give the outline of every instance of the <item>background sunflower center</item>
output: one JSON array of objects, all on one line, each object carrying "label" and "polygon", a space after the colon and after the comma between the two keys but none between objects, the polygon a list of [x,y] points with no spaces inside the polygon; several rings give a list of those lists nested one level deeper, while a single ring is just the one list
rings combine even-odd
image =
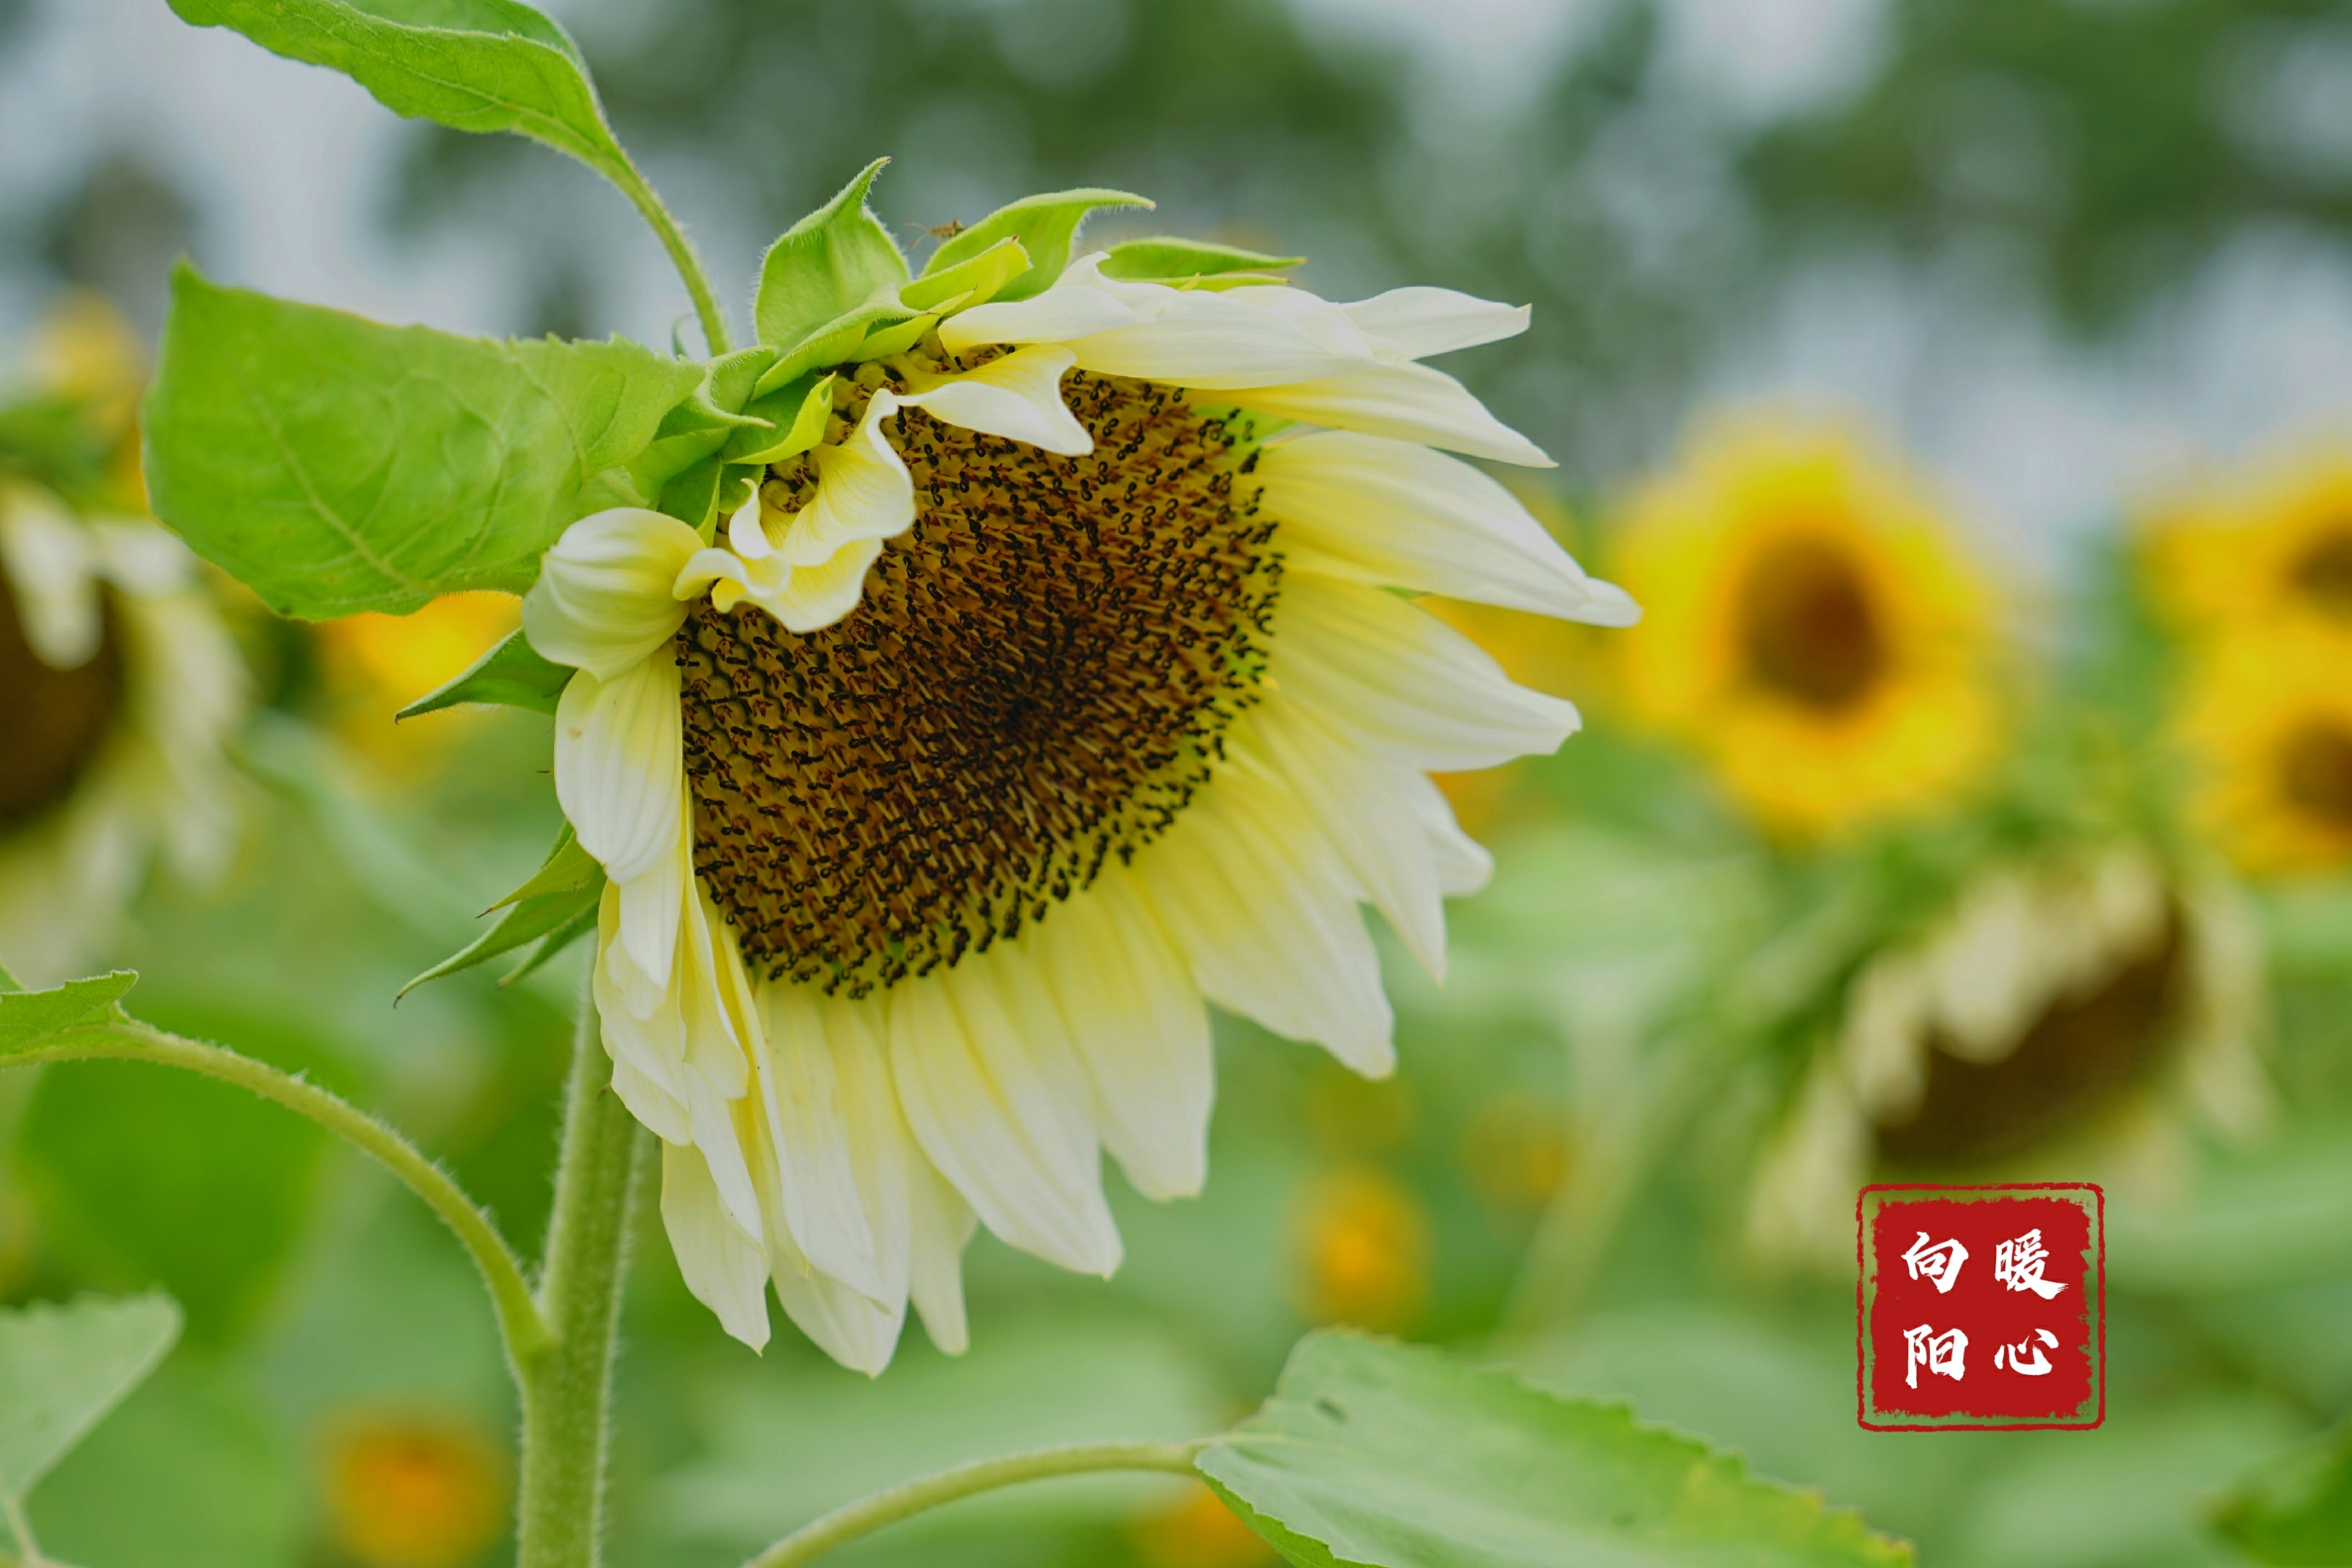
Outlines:
[{"label": "background sunflower center", "polygon": [[[697,607],[677,639],[699,873],[740,935],[746,958],[772,975],[863,992],[985,948],[1164,830],[1207,777],[1223,729],[1247,702],[1263,665],[1278,569],[1228,421],[1205,417],[1174,392],[1139,382],[1072,373],[1065,397],[1097,442],[1094,454],[1069,459],[941,423],[913,409],[899,414],[898,443],[915,483],[919,517],[870,569],[860,607],[836,627],[796,637],[758,610]],[[814,480],[800,458],[778,471],[787,510],[806,505]]]},{"label": "background sunflower center", "polygon": [[2058,998],[2041,1012],[2005,1055],[1990,1061],[1970,1061],[1936,1043],[1927,1053],[1927,1083],[1915,1109],[1905,1120],[1877,1125],[1879,1153],[1900,1165],[1932,1168],[1984,1164],[2015,1155],[2109,1103],[2150,1068],[2173,1035],[2188,966],[2182,923],[2176,913],[2164,921],[2151,945],[2121,954],[2105,979],[2085,990]]},{"label": "background sunflower center", "polygon": [[2280,787],[2287,801],[2338,831],[2352,831],[2352,732],[2325,720],[2312,720],[2294,729],[2285,737],[2279,755]]},{"label": "background sunflower center", "polygon": [[2346,519],[2326,532],[2296,558],[2289,574],[2293,585],[2324,610],[2338,616],[2352,617],[2352,519]]},{"label": "background sunflower center", "polygon": [[13,828],[63,800],[102,746],[121,706],[123,680],[118,625],[110,601],[101,593],[102,633],[98,652],[74,670],[58,670],[40,660],[27,642],[11,584],[0,574],[0,737],[7,737],[0,748],[0,831]]},{"label": "background sunflower center", "polygon": [[1736,613],[1746,666],[1756,682],[1803,705],[1828,709],[1844,707],[1862,698],[1884,673],[1888,655],[1878,616],[1867,589],[1847,555],[1825,540],[1800,537],[1780,540],[1765,548],[1750,565],[1740,584]]}]

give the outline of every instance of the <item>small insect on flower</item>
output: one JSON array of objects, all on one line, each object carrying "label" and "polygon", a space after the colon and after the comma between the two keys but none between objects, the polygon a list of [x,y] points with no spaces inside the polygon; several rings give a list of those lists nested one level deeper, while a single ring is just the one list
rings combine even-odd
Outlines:
[{"label": "small insect on flower", "polygon": [[1772,832],[1806,839],[1943,798],[1975,776],[1992,755],[1998,716],[1989,662],[1994,647],[1985,585],[1957,551],[1943,517],[1912,478],[1838,427],[1758,415],[1720,424],[1696,439],[1683,465],[1635,498],[1621,553],[1623,577],[1650,613],[1623,646],[1633,716],[1688,742],[1710,759],[1731,795]]},{"label": "small insect on flower", "polygon": [[[556,789],[582,845],[606,871],[593,985],[618,1093],[664,1143],[664,1214],[688,1285],[748,1344],[765,1342],[769,1282],[795,1322],[843,1362],[877,1372],[889,1360],[909,1299],[945,1348],[966,1343],[958,1255],[976,1223],[1050,1262],[1107,1276],[1121,1258],[1098,1167],[1106,1148],[1148,1197],[1198,1191],[1213,1083],[1206,1006],[1213,1001],[1378,1076],[1391,1068],[1391,1014],[1359,904],[1371,903],[1433,973],[1444,970],[1444,897],[1477,888],[1489,867],[1427,777],[1553,749],[1580,722],[1570,704],[1514,685],[1487,655],[1392,589],[1418,590],[1612,626],[1637,617],[1627,595],[1585,575],[1500,484],[1448,452],[1528,465],[1549,460],[1423,358],[1517,334],[1528,312],[1433,287],[1331,304],[1271,276],[1289,261],[1172,240],[1134,242],[1038,277],[995,217],[947,245],[883,326],[827,328],[774,364],[781,438],[712,542],[673,516],[625,507],[582,517],[550,551],[523,611],[530,646],[575,670],[557,714]],[[861,202],[868,174],[772,254],[771,273],[814,240],[905,272]]]}]

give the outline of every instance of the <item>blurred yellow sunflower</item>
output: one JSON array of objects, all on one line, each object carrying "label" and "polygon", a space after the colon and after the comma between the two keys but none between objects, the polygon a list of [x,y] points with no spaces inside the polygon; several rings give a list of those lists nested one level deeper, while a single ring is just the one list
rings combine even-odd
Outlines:
[{"label": "blurred yellow sunflower", "polygon": [[2175,868],[2128,840],[2045,854],[1985,869],[1916,938],[1890,942],[1864,962],[1847,985],[1842,1019],[1813,1057],[1788,1114],[1767,1141],[1748,1197],[1748,1239],[1759,1255],[1852,1262],[1853,1194],[1874,1176],[2026,1175],[2042,1169],[2161,1187],[2181,1166],[2190,1127],[2243,1135],[2263,1123],[2272,1100],[2259,1050],[2267,1027],[2259,930],[2237,887],[2217,872]]},{"label": "blurred yellow sunflower", "polygon": [[2198,633],[2288,626],[2352,635],[2352,446],[2336,443],[2260,462],[2241,474],[2215,478],[2151,513],[2143,525],[2141,553],[2157,601],[2179,623]]},{"label": "blurred yellow sunflower", "polygon": [[158,846],[181,876],[201,882],[221,868],[236,831],[232,778],[222,747],[246,704],[245,670],[189,551],[175,537],[133,510],[144,503],[120,470],[136,392],[136,345],[117,319],[79,298],[36,341],[28,403],[69,409],[88,439],[45,446],[0,444],[0,961],[25,985],[56,984],[89,963]]},{"label": "blurred yellow sunflower", "polygon": [[452,1413],[396,1408],[361,1408],[342,1412],[331,1420],[322,1445],[325,1513],[335,1544],[346,1559],[371,1568],[463,1568],[480,1558],[500,1533],[509,1481],[505,1456],[470,1419]]},{"label": "blurred yellow sunflower", "polygon": [[2196,810],[2201,824],[2242,868],[2257,873],[2309,871],[2352,864],[2352,689],[2343,677],[2352,655],[2352,638],[2290,618],[2268,632],[2245,631],[2210,648],[2194,664],[2182,706],[2179,727],[2196,765]]},{"label": "blurred yellow sunflower", "polygon": [[1766,414],[1724,422],[1695,441],[1679,468],[1653,483],[1632,505],[1619,554],[1622,580],[1647,613],[1625,639],[1627,692],[1636,716],[1701,748],[1738,800],[1772,831],[1803,838],[1950,792],[1983,767],[1997,736],[1997,704],[1989,678],[1992,637],[1987,586],[1957,550],[1944,518],[1914,479],[1845,427]]}]

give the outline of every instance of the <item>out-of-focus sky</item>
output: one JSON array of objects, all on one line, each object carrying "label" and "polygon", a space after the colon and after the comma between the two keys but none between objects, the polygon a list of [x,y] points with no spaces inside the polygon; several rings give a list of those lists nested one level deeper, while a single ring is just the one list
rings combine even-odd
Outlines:
[{"label": "out-of-focus sky", "polygon": [[[2282,226],[2242,232],[2120,332],[2092,339],[2061,329],[1977,256],[1916,256],[1863,241],[1804,260],[1710,341],[1680,401],[1685,412],[1727,399],[1773,396],[1859,408],[1924,457],[1991,552],[2032,577],[2059,564],[2059,541],[2210,456],[2352,415],[2352,269],[2339,243]],[[214,275],[283,295],[446,328],[499,333],[530,326],[538,280],[516,235],[458,221],[389,231],[417,126],[395,120],[341,77],[273,57],[227,31],[184,26],[161,0],[15,0],[0,19],[0,339],[18,336],[54,284],[61,258],[123,293],[151,331],[160,309],[162,274],[182,235]],[[1307,32],[1401,52],[1411,88],[1400,110],[1417,154],[1434,160],[1484,158],[1563,63],[1591,45],[1606,9],[1595,0],[1290,0]],[[1866,81],[1883,48],[1883,0],[1670,0],[1654,67],[1685,110],[1733,133],[1821,106]],[[658,251],[618,198],[594,199],[583,181],[555,243],[597,260],[596,327],[663,343],[682,303]],[[769,234],[743,217],[705,164],[669,166],[657,151],[646,160],[725,281],[745,278]],[[1672,235],[1689,204],[1718,200],[1706,182],[1661,176],[1654,160],[1607,196],[1605,222]],[[661,50],[660,29],[629,25],[622,0],[560,0],[548,7],[590,37]],[[79,251],[73,212],[92,189],[107,191],[116,214],[102,255]],[[1604,493],[1632,477],[1622,470],[1573,476]],[[540,208],[509,220],[517,226],[550,222]],[[1408,278],[1347,278],[1370,287]]]}]

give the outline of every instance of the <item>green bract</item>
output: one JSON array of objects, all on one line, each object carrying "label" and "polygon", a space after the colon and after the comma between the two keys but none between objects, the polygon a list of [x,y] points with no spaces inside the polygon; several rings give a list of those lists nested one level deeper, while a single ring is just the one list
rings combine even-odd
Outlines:
[{"label": "green bract", "polygon": [[1006,205],[940,245],[925,269],[927,277],[978,256],[1005,238],[1019,240],[1033,267],[994,292],[996,298],[1013,300],[1030,298],[1050,285],[1067,265],[1077,228],[1089,214],[1100,208],[1153,207],[1149,200],[1128,193],[1097,189],[1083,189],[1028,197]]},{"label": "green bract", "polygon": [[415,977],[402,988],[402,995],[427,982],[476,967],[495,957],[534,943],[539,945],[501,983],[511,983],[539,967],[594,925],[605,878],[603,869],[579,844],[572,829],[567,822],[539,872],[487,912],[506,911],[498,925],[463,950]]},{"label": "green bract", "polygon": [[1552,1396],[1502,1372],[1467,1369],[1432,1351],[1327,1331],[1310,1335],[1294,1350],[1274,1395],[1255,1416],[1201,1452],[1195,1466],[1226,1501],[1292,1562],[1312,1568],[1360,1563],[1387,1568],[1547,1568],[1587,1563],[1648,1568],[1737,1563],[1760,1568],[1897,1568],[1913,1561],[1909,1546],[1869,1529],[1853,1512],[1826,1509],[1819,1496],[1750,1478],[1741,1460],[1681,1436],[1638,1425],[1624,1406]]},{"label": "green bract", "polygon": [[315,620],[366,611],[407,612],[439,594],[475,588],[521,591],[535,579],[538,559],[580,514],[592,476],[642,455],[673,411],[704,380],[704,370],[627,342],[495,341],[376,324],[352,315],[215,286],[184,265],[173,277],[173,306],[147,410],[149,481],[156,511],[199,551],[239,578],[279,612]]},{"label": "green bract", "polygon": [[0,1055],[27,1046],[54,1033],[104,1015],[136,984],[137,976],[130,970],[68,981],[55,989],[25,991],[4,971],[0,971]]}]

